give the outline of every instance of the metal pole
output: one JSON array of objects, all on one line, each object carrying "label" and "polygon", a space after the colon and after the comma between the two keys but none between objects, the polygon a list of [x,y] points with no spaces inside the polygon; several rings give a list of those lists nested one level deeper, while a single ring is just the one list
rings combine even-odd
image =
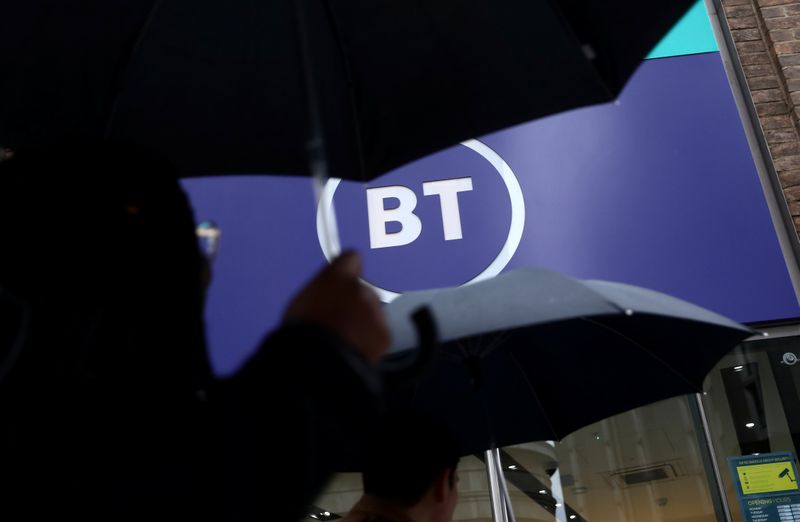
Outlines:
[{"label": "metal pole", "polygon": [[723,483],[719,465],[705,410],[702,400],[702,394],[696,393],[695,399],[699,415],[706,447],[713,472],[718,493],[726,522],[732,522],[732,518],[731,513]]},{"label": "metal pole", "polygon": [[[551,494],[556,502],[555,517],[556,522],[566,522],[567,520],[565,502],[563,491],[562,482],[560,476],[560,469],[557,467],[551,478]],[[555,441],[547,441],[547,444],[555,450]]]},{"label": "metal pole", "polygon": [[500,488],[500,496],[503,502],[505,508],[506,518],[507,522],[516,522],[511,501],[507,481],[502,466],[501,459],[499,455],[499,449],[497,454],[496,466],[499,479],[498,484]]},{"label": "metal pole", "polygon": [[502,492],[500,482],[504,480],[499,464],[500,460],[498,448],[485,451],[485,462],[486,462],[493,522],[508,522],[506,505]]}]

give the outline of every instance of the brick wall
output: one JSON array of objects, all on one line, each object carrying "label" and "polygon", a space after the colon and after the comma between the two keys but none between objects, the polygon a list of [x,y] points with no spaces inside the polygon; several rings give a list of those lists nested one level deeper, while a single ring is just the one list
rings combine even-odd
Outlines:
[{"label": "brick wall", "polygon": [[724,11],[761,125],[793,219],[796,231],[800,231],[800,1],[784,0],[722,0]]}]

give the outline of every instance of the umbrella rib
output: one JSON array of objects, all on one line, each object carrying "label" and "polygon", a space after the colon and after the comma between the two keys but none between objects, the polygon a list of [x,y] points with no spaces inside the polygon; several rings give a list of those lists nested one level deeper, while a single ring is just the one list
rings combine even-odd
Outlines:
[{"label": "umbrella rib", "polygon": [[641,344],[618,330],[612,327],[592,319],[583,316],[583,320],[600,327],[608,331],[613,333],[628,342],[642,350],[664,366],[676,376],[685,382],[694,390],[699,393],[702,393],[702,386],[698,387],[695,383],[691,382],[671,365]]},{"label": "umbrella rib", "polygon": [[483,343],[483,338],[484,332],[478,333],[478,337],[470,337],[470,347],[475,349],[476,354],[480,355],[481,350],[481,346]]},{"label": "umbrella rib", "polygon": [[510,336],[510,332],[507,330],[505,330],[493,337],[493,339],[485,349],[481,350],[479,345],[478,350],[479,356],[482,358],[488,355],[497,347],[506,341]]},{"label": "umbrella rib", "polygon": [[354,132],[356,137],[356,143],[359,166],[361,169],[362,178],[367,179],[368,178],[365,161],[363,137],[360,120],[358,116],[358,106],[353,86],[355,84],[354,80],[353,69],[346,49],[346,45],[341,33],[340,26],[338,22],[332,6],[330,2],[324,2],[327,17],[333,33],[336,40],[348,86],[348,99],[351,111]]},{"label": "umbrella rib", "polygon": [[122,62],[116,71],[112,83],[112,90],[110,104],[107,115],[106,126],[104,133],[105,138],[110,138],[118,107],[123,85],[128,66],[130,65],[137,54],[145,38],[156,15],[160,9],[163,0],[154,0],[150,8],[144,21],[140,27],[135,39],[127,55],[122,58]]},{"label": "umbrella rib", "polygon": [[560,438],[548,416],[546,411],[535,388],[528,377],[527,373],[523,370],[521,365],[513,352],[509,351],[509,356],[520,372],[525,382],[532,394],[546,423],[550,430],[554,440],[560,440]]},{"label": "umbrella rib", "polygon": [[456,344],[463,359],[469,356],[468,349],[464,342],[461,340],[456,340],[455,344]]}]

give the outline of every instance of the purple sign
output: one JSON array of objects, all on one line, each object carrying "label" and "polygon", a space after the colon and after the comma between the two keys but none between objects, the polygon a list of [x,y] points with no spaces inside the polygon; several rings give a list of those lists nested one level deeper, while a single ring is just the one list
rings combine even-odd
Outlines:
[{"label": "purple sign", "polygon": [[457,285],[497,275],[505,268],[520,243],[524,226],[524,198],[517,177],[500,156],[479,141],[472,140],[463,145],[446,150],[394,171],[367,185],[349,182],[330,182],[325,194],[340,211],[338,221],[343,246],[363,253],[367,268],[363,278],[381,290],[381,295],[387,302],[398,293],[410,290]]},{"label": "purple sign", "polygon": [[[334,203],[343,247],[357,249],[365,258],[365,279],[388,297],[407,290],[457,285],[519,266],[545,267],[578,277],[626,282],[666,292],[746,323],[797,317],[800,310],[718,52],[646,61],[616,103],[576,110],[479,138],[407,165],[368,184],[330,182],[324,194]],[[288,299],[326,260],[318,236],[317,213],[309,179],[255,176],[194,179],[185,182],[199,220],[214,219],[222,228],[222,241],[207,311],[209,340],[215,369],[223,374],[233,371],[252,351],[261,336],[276,324]]]}]

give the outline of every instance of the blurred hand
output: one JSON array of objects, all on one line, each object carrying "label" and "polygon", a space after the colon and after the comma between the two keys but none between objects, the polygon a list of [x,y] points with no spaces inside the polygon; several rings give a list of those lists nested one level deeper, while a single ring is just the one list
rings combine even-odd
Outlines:
[{"label": "blurred hand", "polygon": [[313,323],[325,327],[351,344],[362,357],[374,365],[388,349],[390,342],[390,336],[380,302],[375,293],[359,281],[362,269],[361,259],[356,252],[346,252],[323,269],[291,300],[283,319]]}]

